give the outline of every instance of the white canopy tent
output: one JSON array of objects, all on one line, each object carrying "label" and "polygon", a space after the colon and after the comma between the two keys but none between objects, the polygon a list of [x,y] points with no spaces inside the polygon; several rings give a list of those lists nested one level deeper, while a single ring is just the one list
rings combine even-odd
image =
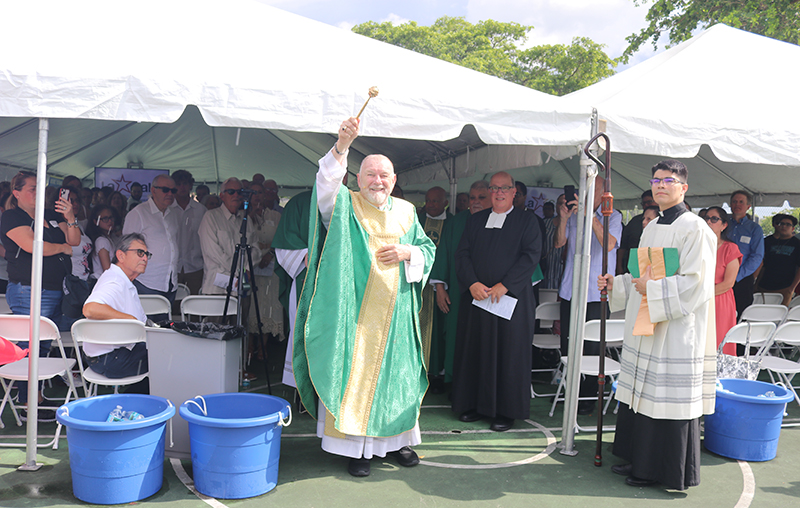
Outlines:
[{"label": "white canopy tent", "polygon": [[[247,0],[220,3],[213,0],[127,3],[86,0],[76,3],[37,1],[2,6],[3,18],[16,20],[4,33],[9,40],[29,41],[0,56],[0,166],[8,173],[35,166],[35,117],[51,117],[50,173],[88,177],[93,167],[142,163],[146,168],[189,169],[198,181],[220,181],[230,176],[249,177],[256,172],[268,174],[287,187],[310,187],[318,157],[330,148],[339,122],[359,110],[371,85],[379,86],[380,94],[363,113],[362,136],[351,154],[351,165],[357,165],[365,154],[381,151],[391,157],[401,173],[473,148],[495,145],[536,146],[523,151],[538,153],[542,148],[561,156],[572,155],[588,129],[585,111],[563,109],[555,97]],[[106,28],[122,24],[135,30],[115,30],[113,34]]]},{"label": "white canopy tent", "polygon": [[674,158],[685,162],[690,170],[688,198],[693,206],[721,205],[735,189],[746,189],[754,193],[756,204],[779,206],[786,199],[797,201],[800,196],[800,181],[797,177],[800,166],[800,101],[796,100],[800,78],[800,47],[722,25],[716,25],[691,39],[610,78],[564,97],[571,104],[588,110],[594,108],[606,123],[606,131],[611,139],[613,175],[621,176],[614,181],[614,195],[624,200],[638,200],[637,192],[648,189],[649,168],[661,159]]},{"label": "white canopy tent", "polygon": [[[130,3],[89,0],[67,3],[41,0],[0,4],[0,16],[8,21],[3,36],[17,43],[0,51],[0,168],[6,178],[20,169],[38,170],[39,196],[37,200],[32,293],[40,294],[44,188],[47,174],[88,176],[96,166],[124,166],[131,161],[155,169],[190,169],[198,181],[219,181],[229,176],[247,177],[259,171],[290,186],[307,186],[312,181],[317,159],[331,147],[340,121],[358,111],[373,84],[382,90],[363,113],[362,136],[351,150],[350,164],[355,167],[367,153],[384,152],[396,162],[399,171],[414,173],[431,161],[446,165],[459,153],[474,148],[499,158],[505,150],[504,164],[541,161],[541,153],[572,155],[589,130],[587,113],[563,107],[557,98],[287,13],[249,0],[216,1],[209,0],[139,1]],[[32,302],[31,378],[35,380],[40,302],[35,296]],[[36,423],[29,421],[26,466],[35,469]],[[37,406],[35,393],[30,397],[32,414]],[[467,166],[450,177],[476,170]]]}]

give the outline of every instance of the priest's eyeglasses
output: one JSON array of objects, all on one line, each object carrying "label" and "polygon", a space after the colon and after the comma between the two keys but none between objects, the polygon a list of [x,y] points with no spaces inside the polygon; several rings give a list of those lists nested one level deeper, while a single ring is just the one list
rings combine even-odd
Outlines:
[{"label": "priest's eyeglasses", "polygon": [[489,190],[494,193],[499,192],[506,193],[513,189],[517,189],[516,188],[515,186],[500,186],[502,187],[494,186],[489,186]]},{"label": "priest's eyeglasses", "polygon": [[153,255],[151,252],[141,249],[126,249],[125,252],[129,252],[132,251],[136,253],[139,258],[144,258],[145,256],[149,260],[151,259]]},{"label": "priest's eyeglasses", "polygon": [[665,185],[680,184],[685,183],[678,179],[670,177],[661,179],[657,178],[650,179],[649,181],[652,186],[656,186],[663,182]]}]

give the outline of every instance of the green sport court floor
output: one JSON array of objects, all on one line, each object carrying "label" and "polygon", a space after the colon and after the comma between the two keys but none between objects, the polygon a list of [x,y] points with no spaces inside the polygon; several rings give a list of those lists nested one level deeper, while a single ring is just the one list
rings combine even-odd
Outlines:
[{"label": "green sport court floor", "polygon": [[[211,499],[196,495],[191,488],[191,461],[165,458],[163,487],[155,495],[135,503],[157,508],[166,505],[172,508],[326,507],[511,507],[632,506],[748,507],[800,506],[800,405],[791,401],[784,423],[799,425],[782,429],[776,459],[765,462],[741,462],[703,451],[700,485],[684,492],[667,490],[662,487],[635,488],[625,485],[623,477],[611,473],[610,466],[619,462],[610,452],[614,432],[604,433],[603,467],[594,466],[595,432],[578,432],[575,442],[576,457],[560,454],[562,403],[552,418],[548,416],[550,399],[531,399],[531,420],[517,423],[511,431],[497,434],[488,430],[488,421],[461,423],[451,411],[446,394],[427,394],[419,420],[424,442],[416,448],[423,462],[418,467],[400,468],[392,459],[373,459],[371,476],[353,479],[346,471],[347,459],[323,452],[315,435],[315,422],[306,414],[295,415],[292,424],[283,430],[278,486],[262,496],[239,500]],[[72,495],[67,439],[62,435],[59,450],[40,449],[37,460],[44,465],[36,473],[16,470],[26,460],[23,448],[0,448],[0,508],[55,507],[86,505]],[[17,427],[8,409],[2,416],[7,427],[0,432],[0,442],[24,441],[25,427]],[[282,385],[273,386],[274,394],[292,401],[293,392]],[[589,427],[596,425],[596,416],[579,416],[578,425]],[[40,424],[40,435],[53,435],[55,424]],[[266,392],[263,376],[248,391]],[[278,362],[270,366],[272,379],[279,379]],[[616,417],[609,411],[604,423],[613,426]],[[543,392],[552,387],[536,384],[537,391]],[[276,350],[271,358],[283,358]]]}]

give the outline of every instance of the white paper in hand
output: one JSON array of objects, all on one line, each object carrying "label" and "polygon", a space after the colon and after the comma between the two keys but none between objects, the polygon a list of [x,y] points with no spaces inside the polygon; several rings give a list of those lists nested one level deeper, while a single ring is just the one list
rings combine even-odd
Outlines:
[{"label": "white paper in hand", "polygon": [[515,298],[503,295],[497,303],[492,303],[491,298],[487,298],[481,301],[473,299],[472,304],[504,319],[510,320],[518,300]]}]

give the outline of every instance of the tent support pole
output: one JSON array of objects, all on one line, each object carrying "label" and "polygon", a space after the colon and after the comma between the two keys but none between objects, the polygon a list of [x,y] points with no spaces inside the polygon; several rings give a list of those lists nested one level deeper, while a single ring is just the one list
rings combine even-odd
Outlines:
[{"label": "tent support pole", "polygon": [[457,185],[456,170],[456,155],[453,155],[451,159],[450,172],[449,170],[450,196],[449,207],[453,215],[455,215],[455,210],[456,206],[458,189]]},{"label": "tent support pole", "polygon": [[211,126],[211,135],[212,141],[211,145],[212,149],[214,164],[215,177],[216,187],[216,193],[219,194],[221,186],[219,171],[219,166],[217,152],[216,147],[216,143],[215,128]]},{"label": "tent support pole", "polygon": [[41,305],[43,261],[43,232],[47,162],[47,153],[49,126],[48,118],[40,118],[37,166],[37,182],[35,212],[34,237],[32,259],[30,307],[29,371],[28,380],[28,399],[26,445],[26,460],[24,465],[20,466],[19,470],[33,471],[38,470],[42,465],[36,463],[37,453],[38,417],[38,370]]},{"label": "tent support pole", "polygon": [[[580,153],[580,167],[577,220],[577,230],[574,260],[568,348],[564,409],[562,428],[561,454],[573,456],[578,454],[574,447],[574,438],[577,422],[577,412],[580,378],[580,368],[583,351],[583,339],[585,332],[586,311],[588,290],[593,216],[594,218],[594,192],[597,169],[593,162],[588,158],[581,148]],[[597,134],[597,111],[593,110],[590,140]],[[587,205],[591,201],[591,210]]]}]

